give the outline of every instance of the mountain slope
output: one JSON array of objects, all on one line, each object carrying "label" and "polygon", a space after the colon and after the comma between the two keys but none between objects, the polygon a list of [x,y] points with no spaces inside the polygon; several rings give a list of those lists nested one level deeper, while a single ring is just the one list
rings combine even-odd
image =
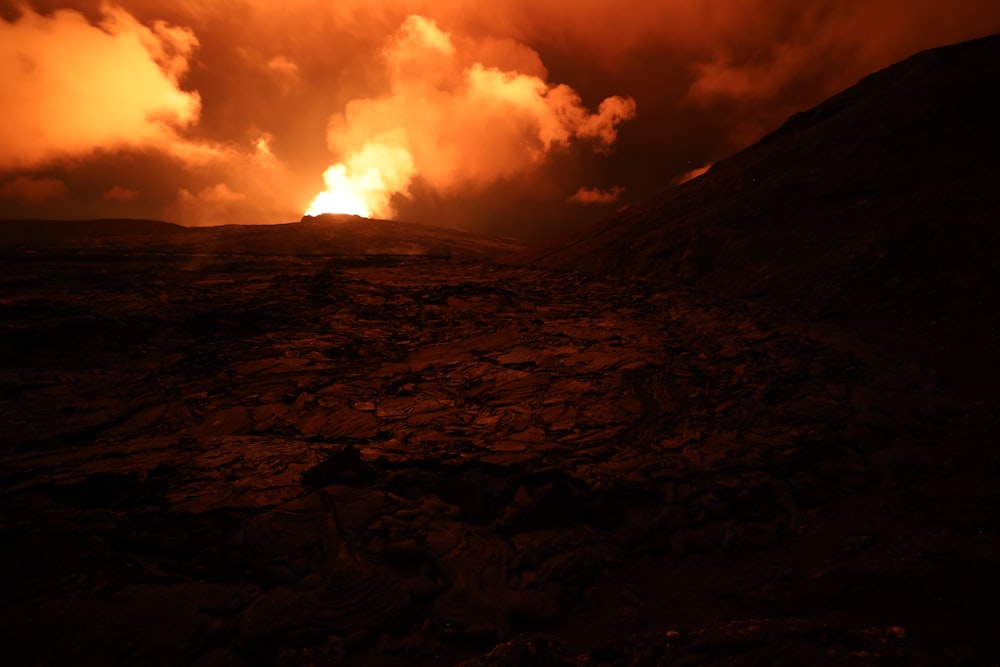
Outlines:
[{"label": "mountain slope", "polygon": [[920,53],[870,76],[813,109],[796,115],[755,145],[715,165],[708,173],[578,234],[520,255],[515,262],[665,280],[730,296],[749,297],[814,315],[878,313],[930,320],[975,308],[988,309],[998,296],[1000,137],[993,87],[1000,78],[1000,35]]}]

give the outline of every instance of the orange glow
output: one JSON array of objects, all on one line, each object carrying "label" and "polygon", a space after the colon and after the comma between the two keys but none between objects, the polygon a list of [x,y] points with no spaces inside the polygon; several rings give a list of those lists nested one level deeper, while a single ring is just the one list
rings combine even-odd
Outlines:
[{"label": "orange glow", "polygon": [[573,195],[567,198],[567,202],[582,205],[607,204],[613,203],[619,200],[624,191],[623,187],[617,186],[606,190],[602,190],[595,188],[591,189],[583,187],[579,188]]},{"label": "orange glow", "polygon": [[392,194],[407,195],[407,187],[415,172],[412,155],[405,146],[405,136],[398,132],[388,132],[365,144],[358,153],[352,155],[347,164],[337,163],[329,167],[324,174],[325,190],[316,196],[306,212],[307,216],[326,213],[342,213],[366,217],[389,218],[394,212],[391,201]]},{"label": "orange glow", "polygon": [[341,213],[371,218],[373,214],[364,199],[363,193],[352,183],[352,179],[347,174],[347,167],[340,162],[329,167],[324,173],[324,180],[327,189],[317,195],[312,202],[307,210],[306,215],[313,216],[329,213]]},{"label": "orange glow", "polygon": [[170,151],[177,142],[179,152],[188,148],[178,139],[177,130],[197,123],[201,102],[199,94],[182,90],[178,82],[187,70],[189,57],[198,42],[191,31],[158,21],[149,26],[141,24],[125,10],[105,4],[99,25],[92,25],[84,16],[72,10],[59,10],[46,17],[22,6],[20,17],[12,23],[0,21],[0,77],[4,100],[20,102],[0,104],[0,167],[33,167],[110,146],[158,146]]},{"label": "orange glow", "polygon": [[126,188],[116,184],[102,193],[102,199],[109,201],[128,202],[134,201],[141,194],[137,190]]},{"label": "orange glow", "polygon": [[678,185],[688,182],[697,178],[708,172],[714,164],[710,163],[684,173],[674,179],[673,184]]},{"label": "orange glow", "polygon": [[476,188],[538,169],[550,151],[567,148],[575,139],[590,141],[598,151],[607,151],[616,140],[618,124],[635,117],[636,105],[632,98],[608,97],[594,114],[588,111],[575,91],[565,84],[551,85],[538,75],[508,70],[478,60],[486,55],[506,64],[523,62],[536,71],[539,59],[525,57],[525,46],[516,43],[480,42],[465,37],[455,38],[427,17],[413,15],[406,19],[382,50],[382,63],[391,84],[386,95],[350,100],[344,112],[331,118],[328,136],[330,147],[348,158],[328,168],[324,175],[326,189],[315,197],[306,214],[345,213],[373,217],[393,217],[393,197],[408,197],[411,181],[418,176],[437,192]]},{"label": "orange glow", "polygon": [[549,235],[599,213],[622,186],[631,198],[646,197],[695,163],[714,161],[760,138],[793,113],[810,107],[874,71],[923,49],[1000,32],[1000,4],[993,0],[964,0],[943,13],[937,0],[879,0],[808,3],[791,0],[637,0],[626,7],[603,0],[336,0],[269,3],[258,0],[17,0],[0,9],[0,99],[13,102],[0,105],[0,178],[5,216],[49,215],[71,217],[122,213],[191,224],[266,223],[296,219],[304,212],[341,211],[507,233]]}]

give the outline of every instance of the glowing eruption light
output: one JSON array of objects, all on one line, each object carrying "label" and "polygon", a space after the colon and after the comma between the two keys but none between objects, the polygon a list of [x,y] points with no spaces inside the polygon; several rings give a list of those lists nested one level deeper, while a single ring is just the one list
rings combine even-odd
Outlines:
[{"label": "glowing eruption light", "polygon": [[464,37],[454,39],[431,19],[412,14],[386,43],[381,54],[389,86],[381,96],[352,99],[341,113],[330,117],[327,140],[331,150],[345,158],[329,167],[324,174],[325,190],[315,197],[306,214],[339,213],[386,218],[395,216],[394,197],[409,198],[412,181],[419,176],[423,184],[438,194],[487,188],[491,184],[534,172],[552,149],[566,149],[574,140],[586,140],[599,152],[608,152],[617,137],[617,125],[635,116],[635,100],[614,96],[604,99],[592,114],[575,91],[565,84],[549,84],[537,53],[513,42],[481,42]]},{"label": "glowing eruption light", "polygon": [[347,167],[340,162],[329,167],[324,174],[324,180],[327,189],[316,196],[306,211],[306,215],[314,216],[319,214],[337,212],[371,218],[372,214],[364,200],[363,196],[353,184],[353,179],[347,176]]},{"label": "glowing eruption light", "polygon": [[389,218],[394,214],[391,198],[394,193],[407,194],[407,187],[416,172],[412,155],[403,145],[404,138],[397,131],[384,134],[365,144],[361,150],[350,158],[347,164],[339,163],[330,166],[324,173],[325,190],[317,195],[308,208],[306,215],[318,215],[324,213],[341,213],[369,217]]}]

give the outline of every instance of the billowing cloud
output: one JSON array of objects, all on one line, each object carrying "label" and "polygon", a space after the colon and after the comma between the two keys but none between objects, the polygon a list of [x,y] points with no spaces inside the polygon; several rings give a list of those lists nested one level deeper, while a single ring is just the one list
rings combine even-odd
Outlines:
[{"label": "billowing cloud", "polygon": [[595,113],[587,110],[577,92],[565,84],[550,85],[542,76],[505,69],[477,59],[487,54],[510,63],[497,41],[482,49],[475,42],[454,40],[431,19],[411,14],[388,42],[382,53],[390,89],[383,95],[350,100],[342,114],[335,115],[330,122],[327,138],[332,151],[344,158],[325,172],[326,189],[312,204],[309,213],[339,212],[386,217],[394,215],[393,196],[408,196],[410,183],[418,177],[436,191],[446,193],[460,188],[475,189],[537,169],[551,149],[568,147],[573,140],[591,140],[598,150],[608,150],[616,139],[618,126],[635,115],[636,105],[633,99],[616,96],[603,100]]},{"label": "billowing cloud", "polygon": [[7,200],[19,202],[30,206],[49,201],[66,199],[69,193],[66,184],[61,180],[54,178],[34,178],[27,176],[19,176],[11,180],[0,184],[0,200]]},{"label": "billowing cloud", "polygon": [[[944,9],[936,0],[814,0],[637,0],[626,5],[599,0],[449,0],[298,0],[292,3],[228,0],[0,0],[0,184],[19,178],[60,180],[66,186],[66,197],[29,205],[23,198],[4,198],[1,215],[110,215],[222,222],[275,222],[298,218],[324,186],[323,173],[334,162],[326,180],[362,179],[376,203],[363,206],[411,220],[540,238],[607,215],[607,208],[567,200],[581,184],[615,184],[625,188],[617,203],[629,205],[655,193],[694,165],[715,162],[778,126],[786,117],[921,49],[1000,32],[1000,4],[993,0],[963,0]],[[142,194],[129,202],[103,198],[116,184]],[[220,183],[244,199],[223,201],[211,194]]]},{"label": "billowing cloud", "polygon": [[567,198],[568,202],[581,205],[604,204],[609,204],[618,201],[625,190],[624,187],[616,186],[606,190],[602,190],[598,188],[589,189],[581,186],[574,194]]},{"label": "billowing cloud", "polygon": [[0,106],[0,169],[37,167],[64,158],[74,158],[102,149],[151,146],[184,154],[196,152],[198,148],[179,140],[177,131],[197,123],[200,109],[199,94],[182,90],[179,83],[198,40],[191,31],[159,20],[145,26],[123,9],[105,4],[98,23],[92,23],[77,11],[61,10],[45,16],[23,6],[14,21],[0,21],[0,95],[6,102]]}]

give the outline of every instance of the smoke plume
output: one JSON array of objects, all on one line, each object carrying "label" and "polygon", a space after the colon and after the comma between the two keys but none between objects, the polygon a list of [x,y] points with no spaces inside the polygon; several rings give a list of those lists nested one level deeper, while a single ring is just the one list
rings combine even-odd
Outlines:
[{"label": "smoke plume", "polygon": [[[410,15],[381,52],[389,87],[384,95],[350,100],[343,113],[331,117],[327,142],[334,153],[345,157],[325,172],[326,190],[317,197],[308,213],[334,212],[387,217],[395,215],[392,198],[409,195],[409,185],[417,176],[439,194],[462,189],[475,189],[537,169],[551,150],[568,147],[573,140],[589,140],[598,151],[608,151],[616,139],[618,124],[635,117],[635,100],[616,96],[604,99],[595,113],[587,110],[575,90],[564,84],[548,84],[542,72],[532,74],[502,68],[498,64],[514,60],[496,43],[488,45],[457,41],[426,16]],[[486,54],[493,57],[486,63],[478,59]],[[524,48],[514,42],[512,49]]]}]

